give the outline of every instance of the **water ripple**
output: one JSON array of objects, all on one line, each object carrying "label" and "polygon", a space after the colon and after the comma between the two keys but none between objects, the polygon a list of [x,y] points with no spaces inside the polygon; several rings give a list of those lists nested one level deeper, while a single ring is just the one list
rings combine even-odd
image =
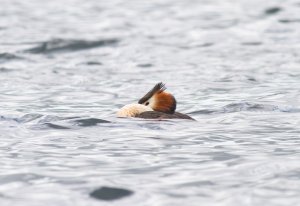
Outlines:
[{"label": "water ripple", "polygon": [[112,46],[116,45],[119,41],[118,39],[107,39],[91,41],[83,40],[79,40],[59,39],[52,39],[52,40],[45,42],[44,42],[37,46],[23,51],[26,52],[36,54],[44,54],[51,53],[64,52],[68,52],[82,50],[94,48],[99,47]]},{"label": "water ripple", "polygon": [[[121,0],[99,1],[70,1],[11,0],[1,1],[0,24],[0,181],[0,205],[28,206],[51,205],[59,206],[104,205],[186,205],[193,206],[204,205],[213,206],[298,205],[300,201],[299,185],[300,157],[300,111],[299,107],[300,49],[299,0],[273,1],[253,0],[249,1],[189,0],[182,1],[156,0],[146,2]],[[166,82],[167,90],[177,98],[177,111],[190,115],[198,121],[170,120],[163,121],[116,117],[116,112],[124,105],[136,102],[155,84],[161,81]]]}]

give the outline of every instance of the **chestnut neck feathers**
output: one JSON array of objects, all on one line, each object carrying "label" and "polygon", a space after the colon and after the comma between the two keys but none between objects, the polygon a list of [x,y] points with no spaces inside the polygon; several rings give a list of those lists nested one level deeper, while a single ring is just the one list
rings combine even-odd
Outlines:
[{"label": "chestnut neck feathers", "polygon": [[172,114],[175,112],[176,108],[176,100],[173,95],[167,92],[165,92],[166,88],[164,84],[161,82],[157,84],[156,84],[148,93],[137,102],[140,104],[142,104],[150,107],[155,111],[157,111],[165,113]]}]

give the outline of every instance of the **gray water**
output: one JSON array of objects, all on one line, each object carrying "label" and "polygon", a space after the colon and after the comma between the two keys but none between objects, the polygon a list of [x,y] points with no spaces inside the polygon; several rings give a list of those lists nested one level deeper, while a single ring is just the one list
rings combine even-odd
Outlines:
[{"label": "gray water", "polygon": [[[113,0],[108,1],[58,0],[45,1],[35,0],[0,0],[0,177],[0,206],[22,206],[141,205],[149,206],[176,205],[236,206],[247,205],[300,205],[300,105],[300,0],[281,1],[277,0],[186,0],[182,1],[164,0],[139,1]],[[135,102],[161,80],[178,101],[177,111],[189,114],[198,121],[159,121],[116,118],[115,112],[124,105]],[[120,188],[131,191],[132,195],[111,201],[100,200],[89,196],[93,191],[102,187]]]}]

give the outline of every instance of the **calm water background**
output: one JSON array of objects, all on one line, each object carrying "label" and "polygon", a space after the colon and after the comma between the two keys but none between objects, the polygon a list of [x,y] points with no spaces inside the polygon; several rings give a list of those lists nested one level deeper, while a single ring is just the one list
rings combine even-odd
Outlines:
[{"label": "calm water background", "polygon": [[[0,177],[0,206],[13,205],[75,206],[80,205],[159,205],[224,205],[228,206],[255,205],[300,205],[300,109],[300,1],[252,0],[190,0],[178,1],[168,0],[136,1],[114,0],[106,1],[54,0],[50,1],[30,0],[0,0]],[[124,105],[135,102],[159,81],[163,81],[178,100],[178,111],[191,114],[198,122],[182,121],[150,121],[115,118],[115,112]],[[90,197],[89,193],[102,186],[107,186],[128,189],[134,192],[132,196],[110,202],[101,201]]]}]

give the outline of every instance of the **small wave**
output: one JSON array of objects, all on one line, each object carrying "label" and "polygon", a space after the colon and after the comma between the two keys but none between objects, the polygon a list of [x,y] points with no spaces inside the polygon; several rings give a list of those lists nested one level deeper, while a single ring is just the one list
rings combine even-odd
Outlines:
[{"label": "small wave", "polygon": [[85,119],[81,119],[75,120],[76,124],[79,124],[77,125],[83,127],[94,126],[101,123],[109,123],[111,122],[106,120],[94,118],[87,118]]},{"label": "small wave", "polygon": [[109,123],[111,122],[106,120],[95,118],[85,118],[76,116],[70,117],[63,117],[52,115],[45,115],[33,113],[31,114],[26,114],[20,117],[15,118],[17,117],[9,118],[4,116],[0,116],[0,120],[3,121],[12,121],[23,124],[29,124],[31,129],[61,129],[59,130],[65,129],[69,129],[76,128],[76,126],[83,127],[85,127],[94,126],[98,124]]},{"label": "small wave", "polygon": [[281,7],[271,7],[269,8],[264,11],[265,15],[273,15],[278,13],[283,10],[282,9]]},{"label": "small wave", "polygon": [[42,117],[41,117],[39,121],[37,122],[42,124],[44,123],[55,122],[57,121],[70,120],[74,119],[79,118],[78,116],[64,117],[57,116],[53,115],[46,115]]},{"label": "small wave", "polygon": [[299,18],[297,19],[282,19],[278,20],[279,22],[284,24],[295,23],[300,23],[300,19]]},{"label": "small wave", "polygon": [[204,110],[199,110],[187,113],[187,114],[191,115],[196,114],[210,114],[218,112],[217,110],[213,110],[203,109]]},{"label": "small wave", "polygon": [[117,39],[107,39],[91,41],[83,40],[77,40],[57,39],[52,39],[52,40],[45,42],[39,43],[41,44],[37,46],[30,49],[24,50],[24,52],[26,52],[36,54],[50,53],[66,51],[75,51],[94,48],[99,47],[108,46],[112,46],[118,43],[120,41]]},{"label": "small wave", "polygon": [[223,107],[222,111],[226,113],[237,112],[245,111],[256,112],[267,112],[274,111],[285,112],[290,111],[286,108],[280,108],[280,107],[275,105],[261,104],[245,102],[241,102],[243,103],[235,103],[229,104]]},{"label": "small wave", "polygon": [[31,114],[26,114],[18,118],[14,118],[15,121],[21,123],[27,123],[35,121],[40,124],[42,124],[50,122],[65,120],[74,119],[79,117],[75,116],[77,117],[61,117],[53,115],[44,115],[36,113],[29,113]]},{"label": "small wave", "polygon": [[0,67],[0,73],[6,73],[15,71],[15,69],[11,69],[4,67]]},{"label": "small wave", "polygon": [[129,196],[133,194],[133,191],[126,189],[117,188],[109,187],[102,187],[98,189],[97,189],[90,193],[90,196],[97,199],[101,200],[110,201],[123,198],[127,196]]},{"label": "small wave", "polygon": [[19,123],[25,123],[33,121],[38,119],[44,116],[42,114],[38,114],[32,113],[34,114],[26,114],[19,118],[15,118],[15,121]]},{"label": "small wave", "polygon": [[66,129],[71,129],[71,128],[59,125],[51,123],[47,123],[43,124],[50,128],[55,129],[65,130]]},{"label": "small wave", "polygon": [[8,53],[0,53],[0,62],[6,61],[10,60],[23,59],[23,58],[14,54]]},{"label": "small wave", "polygon": [[89,61],[84,64],[89,65],[102,65],[102,63],[101,62],[93,61]]},{"label": "small wave", "polygon": [[153,64],[149,63],[146,63],[142,64],[137,64],[137,68],[138,67],[144,68],[153,67]]},{"label": "small wave", "polygon": [[2,184],[9,183],[15,181],[13,182],[26,181],[24,182],[38,180],[46,178],[46,176],[41,175],[34,173],[17,173],[13,174],[7,174],[0,177],[0,183]]},{"label": "small wave", "polygon": [[225,106],[220,109],[216,109],[212,110],[213,109],[207,109],[199,110],[188,113],[189,114],[212,114],[225,113],[244,112],[244,111],[249,112],[284,112],[295,113],[300,112],[300,109],[286,106],[279,106],[266,104],[262,104],[246,102],[241,102],[243,103],[232,103]]},{"label": "small wave", "polygon": [[259,46],[263,44],[262,42],[258,41],[254,41],[250,42],[242,42],[241,45],[250,46]]}]

